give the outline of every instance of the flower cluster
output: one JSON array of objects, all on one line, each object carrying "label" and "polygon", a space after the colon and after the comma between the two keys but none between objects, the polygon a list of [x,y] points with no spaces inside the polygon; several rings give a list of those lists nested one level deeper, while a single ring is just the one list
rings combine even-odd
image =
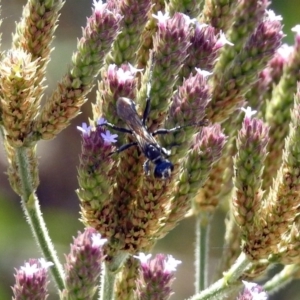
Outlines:
[{"label": "flower cluster", "polygon": [[137,299],[168,299],[172,295],[170,286],[173,280],[174,282],[174,274],[176,270],[177,265],[182,262],[177,260],[172,257],[161,254],[156,255],[154,259],[150,260],[152,254],[148,255],[141,253],[135,257],[140,260],[140,275],[137,281],[136,295]]},{"label": "flower cluster", "polygon": [[101,263],[104,261],[103,246],[108,240],[101,238],[100,234],[96,232],[96,229],[88,228],[82,233],[78,233],[78,236],[74,240],[72,245],[70,254],[66,256],[65,273],[65,290],[62,292],[61,299],[91,299],[94,295],[97,288],[99,277],[101,273]]},{"label": "flower cluster", "polygon": [[[171,285],[178,262],[168,255],[157,255],[154,259],[138,253],[151,251],[157,242],[188,215],[196,218],[196,295],[191,299],[225,299],[237,294],[243,281],[246,288],[238,299],[266,299],[267,295],[258,285],[241,280],[259,277],[272,263],[291,264],[265,284],[265,291],[275,290],[276,282],[284,283],[287,272],[291,279],[299,275],[300,251],[299,195],[300,181],[300,83],[300,26],[294,27],[295,41],[293,46],[282,45],[282,18],[267,8],[271,2],[264,0],[248,0],[230,1],[206,0],[202,6],[199,1],[189,1],[109,0],[105,3],[94,0],[94,7],[77,45],[77,51],[72,55],[70,67],[48,99],[42,102],[46,69],[50,58],[51,44],[64,0],[42,1],[29,0],[13,37],[13,48],[0,56],[0,126],[8,161],[8,175],[11,186],[21,197],[24,210],[47,262],[32,260],[18,271],[13,289],[15,299],[47,299],[47,270],[49,266],[62,299],[91,299],[99,287],[99,299],[167,299],[172,295]],[[63,269],[49,237],[39,206],[36,190],[39,183],[36,147],[39,141],[55,138],[79,113],[98,76],[97,95],[89,122],[77,127],[81,135],[82,144],[78,172],[78,187],[81,221],[87,228],[75,238]],[[219,206],[227,213],[224,254],[220,262],[220,279],[207,289],[206,277],[209,265],[206,251],[209,247],[208,233],[211,217]]]},{"label": "flower cluster", "polygon": [[28,299],[39,300],[37,299],[43,300],[47,298],[47,287],[48,283],[47,276],[47,269],[54,264],[50,262],[47,262],[43,259],[32,259],[28,261],[30,262],[26,262],[24,266],[20,267],[16,272],[15,276],[16,282],[13,288],[14,298],[15,300],[20,299]]}]

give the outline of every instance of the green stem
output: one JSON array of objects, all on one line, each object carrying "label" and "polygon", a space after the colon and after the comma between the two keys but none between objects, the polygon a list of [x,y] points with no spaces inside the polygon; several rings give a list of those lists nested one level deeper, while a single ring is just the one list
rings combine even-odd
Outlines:
[{"label": "green stem", "polygon": [[129,255],[128,253],[124,252],[118,252],[113,258],[110,262],[105,262],[102,275],[101,282],[100,299],[103,300],[113,300],[115,296],[115,286],[114,288],[116,276],[119,271],[125,262]]},{"label": "green stem", "polygon": [[26,215],[32,231],[43,254],[46,261],[52,262],[54,265],[50,269],[56,284],[59,290],[64,290],[64,278],[62,266],[58,259],[56,252],[50,238],[40,209],[39,202],[32,184],[31,177],[29,165],[28,158],[26,154],[26,148],[21,147],[16,149],[17,160],[22,189],[22,206]]},{"label": "green stem", "polygon": [[102,283],[101,288],[101,292],[100,299],[103,300],[113,300],[114,298],[115,293],[114,292],[114,287],[115,283],[116,273],[110,271],[108,266],[106,262],[104,265],[103,276],[101,282]]},{"label": "green stem", "polygon": [[220,279],[205,290],[194,296],[189,299],[191,300],[226,299],[230,293],[237,290],[242,284],[239,279],[245,270],[249,265],[249,261],[243,252],[239,257],[235,263],[228,271],[224,273],[224,277]]},{"label": "green stem", "polygon": [[283,268],[280,273],[277,274],[271,279],[264,284],[263,289],[269,293],[267,294],[271,294],[274,293],[280,289],[281,289],[289,283],[294,279],[295,279],[294,274],[299,272],[300,267],[297,263],[292,265],[288,265]]},{"label": "green stem", "polygon": [[209,225],[210,214],[203,213],[197,215],[196,220],[196,238],[195,259],[196,277],[195,288],[195,292],[198,293],[206,288],[207,284],[208,268],[208,250],[207,252],[209,242],[208,238],[209,234],[210,224]]},{"label": "green stem", "polygon": [[240,236],[240,230],[237,225],[234,218],[233,214],[229,214],[229,219],[225,220],[226,227],[224,241],[223,249],[219,264],[217,271],[214,275],[214,279],[216,279],[222,276],[224,270],[225,270],[230,267],[232,261],[241,253],[240,240],[238,237]]}]

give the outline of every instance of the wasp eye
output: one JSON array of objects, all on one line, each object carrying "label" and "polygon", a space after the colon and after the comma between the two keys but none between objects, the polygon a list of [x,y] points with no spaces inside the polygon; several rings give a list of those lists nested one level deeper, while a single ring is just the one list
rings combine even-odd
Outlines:
[{"label": "wasp eye", "polygon": [[170,161],[166,160],[165,160],[156,165],[154,172],[154,174],[155,178],[166,179],[170,178],[172,172],[174,168],[173,164]]}]

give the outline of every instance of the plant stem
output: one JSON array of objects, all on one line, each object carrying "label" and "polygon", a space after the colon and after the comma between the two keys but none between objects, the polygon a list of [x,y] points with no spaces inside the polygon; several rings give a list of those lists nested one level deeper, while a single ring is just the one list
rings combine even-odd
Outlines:
[{"label": "plant stem", "polygon": [[103,276],[101,282],[102,283],[101,288],[101,292],[100,299],[103,300],[113,300],[114,298],[114,287],[115,283],[116,273],[110,271],[108,266],[106,262],[104,265],[103,272]]},{"label": "plant stem", "polygon": [[296,277],[292,276],[299,271],[300,267],[297,263],[292,265],[288,265],[283,268],[280,273],[277,274],[271,279],[264,284],[263,289],[269,293],[267,294],[271,294],[274,293],[280,289],[281,289],[289,283]]},{"label": "plant stem", "polygon": [[111,261],[108,261],[104,263],[103,274],[102,273],[101,283],[100,298],[98,299],[105,300],[113,300],[115,296],[115,288],[114,288],[116,276],[125,262],[129,255],[128,253],[124,252],[117,252],[119,253],[115,254]]},{"label": "plant stem", "polygon": [[21,180],[22,192],[21,199],[22,197],[22,206],[27,217],[28,222],[32,231],[43,254],[46,261],[52,262],[54,265],[50,268],[52,275],[59,290],[64,290],[64,278],[62,266],[59,260],[53,245],[50,238],[40,209],[39,202],[32,184],[31,175],[29,171],[29,165],[28,158],[26,154],[26,148],[22,147],[16,149],[17,160],[20,180]]},{"label": "plant stem", "polygon": [[207,252],[209,242],[208,240],[210,225],[209,220],[211,215],[206,213],[202,213],[197,215],[196,220],[196,236],[195,259],[195,266],[196,270],[195,271],[196,275],[195,288],[195,292],[198,293],[206,288],[207,284],[208,269],[207,266],[208,266],[207,261],[208,257]]},{"label": "plant stem", "polygon": [[249,265],[249,261],[244,253],[241,254],[235,263],[228,271],[224,273],[224,276],[208,288],[196,295],[195,295],[189,299],[191,300],[226,299],[230,293],[238,289],[242,284],[239,280],[240,277]]}]

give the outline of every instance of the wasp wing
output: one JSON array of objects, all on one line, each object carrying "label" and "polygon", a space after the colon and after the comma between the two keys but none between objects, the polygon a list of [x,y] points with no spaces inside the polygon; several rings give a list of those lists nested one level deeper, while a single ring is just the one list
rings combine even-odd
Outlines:
[{"label": "wasp wing", "polygon": [[134,135],[141,148],[141,150],[144,150],[146,145],[150,143],[153,144],[157,144],[157,142],[154,138],[147,130],[144,126],[137,112],[136,107],[134,102],[128,98],[122,97],[117,100],[116,107],[118,116],[122,119],[133,132]]}]

